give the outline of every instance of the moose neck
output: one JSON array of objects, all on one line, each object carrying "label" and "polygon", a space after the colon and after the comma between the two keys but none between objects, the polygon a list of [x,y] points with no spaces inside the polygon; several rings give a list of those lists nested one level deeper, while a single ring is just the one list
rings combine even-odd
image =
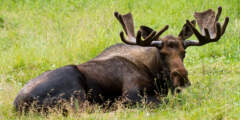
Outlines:
[{"label": "moose neck", "polygon": [[162,64],[160,56],[159,51],[157,48],[153,47],[143,47],[144,51],[143,49],[142,53],[138,54],[139,55],[135,57],[139,59],[136,59],[141,62],[145,65],[147,66],[147,67],[155,77],[158,73],[159,75],[159,72],[163,70],[161,70],[162,68]]},{"label": "moose neck", "polygon": [[157,48],[153,47],[143,47],[136,45],[117,44],[116,44],[104,50],[103,52],[93,59],[91,60],[103,60],[108,59],[115,56],[119,56],[123,57],[136,64],[141,65],[143,65],[148,68],[147,69],[151,71],[152,74],[156,75],[158,74],[160,70],[159,68],[162,68],[161,65],[159,50]]}]

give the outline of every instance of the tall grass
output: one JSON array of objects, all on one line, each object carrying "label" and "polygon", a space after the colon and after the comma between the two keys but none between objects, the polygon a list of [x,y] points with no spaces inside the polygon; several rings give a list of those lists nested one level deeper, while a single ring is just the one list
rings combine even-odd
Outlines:
[{"label": "tall grass", "polygon": [[[137,1],[135,0],[0,0],[0,41],[0,119],[57,119],[240,119],[240,26],[240,0],[146,0]],[[216,11],[218,6],[223,6],[223,11],[220,20],[222,23],[225,16],[230,16],[230,22],[226,32],[219,42],[199,47],[188,48],[185,60],[185,65],[189,72],[189,76],[192,83],[191,87],[186,89],[182,94],[175,96],[169,96],[170,103],[155,109],[142,108],[128,109],[117,109],[116,111],[104,113],[100,110],[93,113],[70,113],[69,117],[64,117],[60,114],[54,113],[48,116],[44,116],[36,114],[19,115],[13,111],[13,101],[18,92],[26,82],[35,77],[46,70],[53,69],[69,64],[79,64],[89,60],[99,54],[103,49],[116,43],[120,43],[119,33],[122,29],[120,25],[114,17],[112,12],[117,11],[121,13],[132,12],[134,17],[136,30],[141,25],[147,25],[157,30],[161,29],[164,25],[168,24],[170,28],[164,35],[171,34],[178,35],[186,19],[193,19],[193,13],[196,11],[201,11],[212,8]],[[193,37],[190,39],[197,39]]]}]

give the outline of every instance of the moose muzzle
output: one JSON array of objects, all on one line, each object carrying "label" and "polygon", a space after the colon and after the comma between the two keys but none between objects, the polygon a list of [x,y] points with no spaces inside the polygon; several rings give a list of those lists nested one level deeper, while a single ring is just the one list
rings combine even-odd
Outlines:
[{"label": "moose muzzle", "polygon": [[174,88],[176,92],[177,93],[181,92],[182,88],[185,88],[190,86],[191,84],[188,78],[188,75],[186,70],[181,68],[182,69],[176,69],[171,72],[171,78],[173,86],[173,90]]}]

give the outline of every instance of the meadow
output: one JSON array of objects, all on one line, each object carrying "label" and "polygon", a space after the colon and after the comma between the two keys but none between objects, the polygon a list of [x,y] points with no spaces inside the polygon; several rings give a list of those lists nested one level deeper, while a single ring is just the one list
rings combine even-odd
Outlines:
[{"label": "meadow", "polygon": [[[48,119],[52,120],[59,119],[64,119],[68,120],[77,119],[97,119],[101,120],[136,119],[150,120],[167,119],[184,119],[188,120],[221,119],[240,119],[240,16],[240,0],[143,0],[139,1],[135,0],[0,0],[0,120],[8,120],[21,119],[19,120]],[[107,112],[97,109],[93,112],[84,112],[78,113],[70,112],[67,118],[58,113],[52,113],[46,116],[40,114],[32,113],[24,115],[20,115],[14,111],[13,106],[14,99],[21,88],[31,79],[48,70],[52,70],[59,67],[70,64],[80,64],[87,61],[96,56],[104,49],[116,43],[121,43],[119,32],[123,30],[120,25],[113,15],[114,11],[122,13],[132,12],[135,23],[135,29],[138,29],[140,25],[146,25],[158,30],[168,24],[170,29],[162,35],[172,34],[177,36],[186,20],[190,20],[194,19],[193,15],[195,11],[202,11],[210,8],[217,10],[217,6],[223,6],[223,11],[219,22],[223,23],[225,16],[230,16],[230,21],[228,27],[224,35],[219,42],[210,44],[200,47],[191,47],[187,49],[187,53],[184,62],[189,73],[189,78],[192,84],[191,87],[187,88],[180,94],[175,96],[168,94],[169,103],[153,109],[147,107],[127,108],[120,108],[113,111]],[[194,36],[189,39],[196,39]]]}]

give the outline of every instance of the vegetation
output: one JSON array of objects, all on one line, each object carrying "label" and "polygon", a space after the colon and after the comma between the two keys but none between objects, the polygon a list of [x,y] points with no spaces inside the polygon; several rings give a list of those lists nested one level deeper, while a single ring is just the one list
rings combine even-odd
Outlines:
[{"label": "vegetation", "polygon": [[[4,120],[21,119],[54,119],[104,119],[173,119],[240,119],[240,25],[240,0],[150,0],[143,0],[139,1],[133,0],[0,0],[0,102],[0,119]],[[184,62],[189,72],[189,77],[193,86],[186,89],[180,94],[176,96],[168,95],[169,103],[161,106],[155,109],[151,109],[147,107],[127,108],[120,108],[114,111],[104,112],[99,108],[93,112],[84,112],[78,113],[70,112],[66,118],[59,113],[53,113],[47,116],[34,113],[24,115],[20,115],[13,110],[13,101],[20,89],[31,79],[45,71],[54,69],[69,64],[79,64],[89,60],[97,55],[104,49],[116,43],[121,43],[119,33],[122,29],[120,25],[113,15],[114,10],[123,13],[132,12],[135,20],[136,29],[141,25],[147,25],[155,29],[160,29],[165,25],[169,24],[170,28],[164,35],[171,34],[178,35],[186,19],[193,19],[193,15],[194,11],[202,11],[210,8],[217,10],[217,6],[223,6],[223,11],[220,20],[222,23],[225,16],[230,16],[230,21],[225,34],[219,42],[206,45],[202,47],[192,47],[187,49],[187,55]],[[190,39],[197,39],[193,37]]]}]

